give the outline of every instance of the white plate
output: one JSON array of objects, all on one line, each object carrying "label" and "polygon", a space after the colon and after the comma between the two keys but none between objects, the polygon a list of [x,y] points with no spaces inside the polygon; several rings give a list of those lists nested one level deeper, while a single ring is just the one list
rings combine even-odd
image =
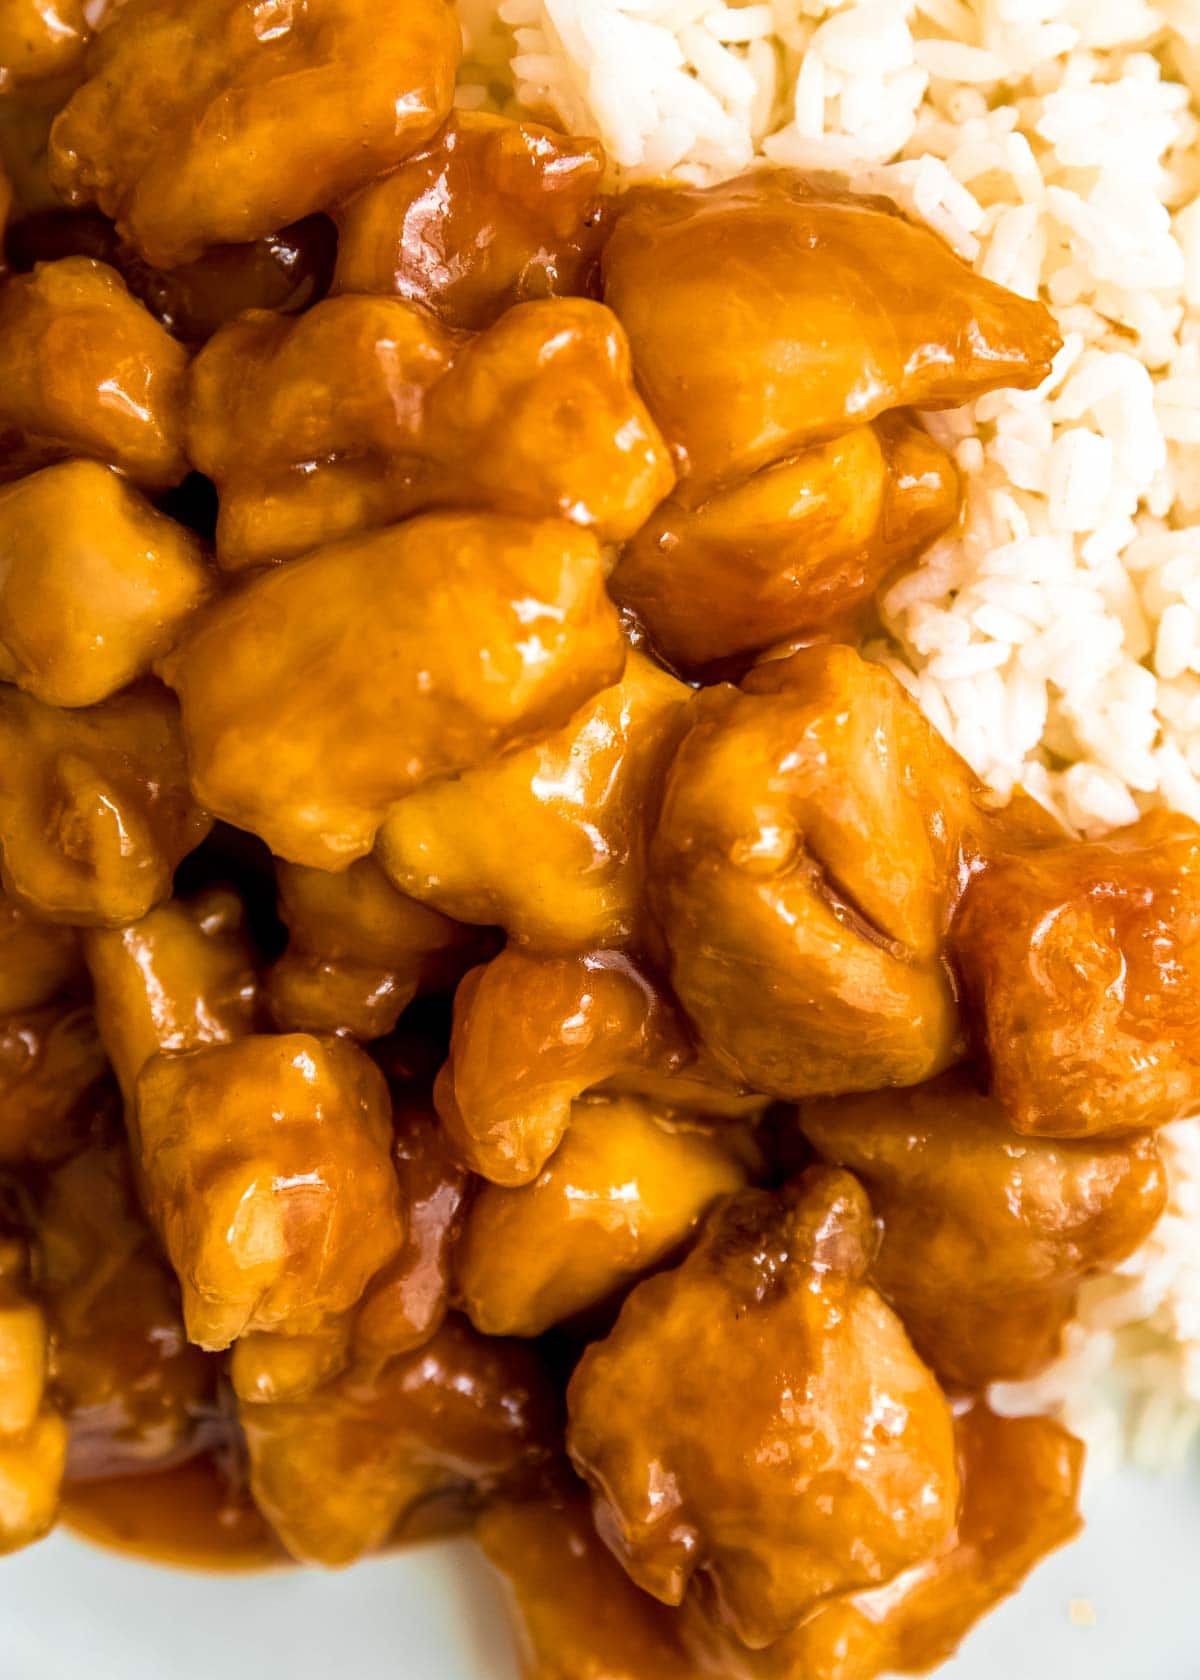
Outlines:
[{"label": "white plate", "polygon": [[[59,1538],[0,1563],[0,1680],[381,1680],[517,1680],[496,1593],[471,1548],[448,1545],[366,1564],[338,1576],[296,1571],[261,1577],[206,1577],[153,1569]],[[1020,1594],[979,1628],[955,1662],[940,1671],[944,1680],[1197,1680],[1200,1670],[1200,1481],[1194,1469],[1169,1480],[1126,1475],[1093,1490],[1089,1528],[1080,1542],[1046,1562]],[[1090,1600],[1097,1625],[1082,1628],[1071,1621],[1071,1604]]]}]

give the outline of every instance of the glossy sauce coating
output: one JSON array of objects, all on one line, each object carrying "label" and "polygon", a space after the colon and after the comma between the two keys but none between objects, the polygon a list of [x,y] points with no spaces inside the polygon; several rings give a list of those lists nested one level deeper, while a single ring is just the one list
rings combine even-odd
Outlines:
[{"label": "glossy sauce coating", "polygon": [[993,1381],[1030,1377],[1054,1356],[1081,1280],[1095,1270],[1109,1270],[1139,1247],[1155,1225],[1166,1203],[1166,1179],[1154,1140],[1144,1136],[1124,1141],[1029,1139],[1014,1134],[999,1103],[978,1093],[966,1075],[956,1072],[916,1089],[804,1104],[799,1118],[805,1134],[826,1161],[853,1171],[866,1188],[884,1234],[871,1272],[876,1284],[902,1317],[918,1349],[949,1385],[975,1390]]},{"label": "glossy sauce coating", "polygon": [[989,1062],[993,1089],[1018,1131],[1048,1137],[1114,1136],[1167,1122],[1191,1112],[1200,1098],[1200,1029],[1193,1000],[1200,977],[1200,829],[1186,818],[1159,811],[1092,845],[1066,844],[999,859],[971,884],[956,925],[953,951]]},{"label": "glossy sauce coating", "polygon": [[30,1290],[28,1246],[6,1225],[0,1227],[0,1556],[40,1539],[53,1526],[65,1463],[67,1432],[64,1423],[47,1403],[48,1325]]},{"label": "glossy sauce coating", "polygon": [[139,1072],[156,1052],[176,1053],[227,1042],[253,1031],[259,1011],[258,983],[241,901],[229,890],[210,889],[190,901],[174,900],[151,911],[148,916],[119,929],[90,931],[84,938],[84,950],[93,985],[97,1020],[104,1044],[126,1101],[133,1103]]},{"label": "glossy sauce coating", "polygon": [[1045,376],[1060,341],[1049,312],[976,276],[932,233],[903,219],[888,201],[823,195],[792,172],[763,170],[710,189],[638,188],[627,194],[603,260],[604,295],[628,333],[648,403],[696,489],[742,475],[900,405],[955,406],[998,386],[1034,387]]},{"label": "glossy sauce coating", "polygon": [[446,0],[403,0],[381,32],[373,9],[357,0],[316,0],[277,12],[266,28],[252,0],[126,0],[99,38],[88,63],[88,77],[55,124],[51,143],[54,184],[68,203],[98,202],[154,264],[165,267],[196,257],[209,244],[254,240],[329,204],[412,151],[432,134],[449,112],[460,44],[457,22]]},{"label": "glossy sauce coating", "polygon": [[598,286],[599,253],[606,228],[600,192],[604,170],[603,151],[596,141],[567,137],[532,123],[512,121],[482,112],[462,112],[453,116],[431,143],[390,174],[367,185],[340,207],[337,269],[333,288],[339,292],[387,293],[425,305],[452,327],[480,329],[517,303],[554,295],[591,295]]},{"label": "glossy sauce coating", "polygon": [[684,1110],[740,1116],[757,1104],[701,1056],[672,1003],[651,976],[619,952],[605,951],[560,958],[531,956],[511,946],[489,964],[468,974],[457,991],[449,1057],[434,1086],[438,1111],[457,1150],[471,1168],[499,1185],[518,1186],[533,1181],[564,1137],[575,1098],[600,1085],[653,1094],[669,1106],[673,1098]]},{"label": "glossy sauce coating", "polygon": [[683,1639],[697,1675],[720,1680],[876,1680],[881,1675],[922,1673],[949,1657],[977,1619],[1013,1591],[1040,1558],[1070,1540],[1079,1530],[1078,1498],[1083,1462],[1083,1445],[1050,1418],[1000,1418],[976,1402],[954,1419],[963,1500],[954,1532],[935,1555],[882,1587],[830,1600],[795,1632],[765,1651],[748,1651],[719,1628],[697,1600],[685,1608]]},{"label": "glossy sauce coating", "polygon": [[146,489],[162,489],[180,481],[186,470],[183,442],[186,353],[129,292],[120,276],[108,266],[82,256],[42,265],[29,275],[13,277],[0,290],[0,444],[4,445],[0,477],[9,477],[72,454],[95,459],[117,468]]},{"label": "glossy sauce coating", "polygon": [[455,1291],[452,1267],[471,1193],[472,1175],[461,1166],[435,1113],[422,1102],[400,1101],[395,1114],[392,1156],[398,1180],[406,1235],[396,1255],[374,1276],[354,1317],[354,1347],[365,1362],[411,1351],[426,1342],[441,1328]]},{"label": "glossy sauce coating", "polygon": [[125,1138],[109,1125],[84,1150],[49,1175],[37,1207],[35,1223],[38,1289],[50,1322],[48,1390],[69,1429],[67,1477],[75,1482],[164,1469],[195,1456],[219,1435],[216,1362],[188,1343],[182,1319],[178,1285],[140,1209]]},{"label": "glossy sauce coating", "polygon": [[814,647],[786,661],[760,666],[752,693],[722,685],[702,691],[668,777],[651,859],[653,899],[669,949],[671,981],[702,1039],[731,1076],[783,1099],[920,1082],[959,1058],[962,1042],[954,994],[940,954],[943,932],[958,886],[958,852],[951,829],[975,797],[965,766],[947,751],[892,676],[843,647]]},{"label": "glossy sauce coating", "polygon": [[180,1277],[189,1338],[217,1350],[252,1329],[299,1336],[314,1334],[355,1304],[371,1276],[394,1253],[404,1236],[399,1199],[389,1157],[390,1109],[381,1074],[364,1054],[349,1043],[297,1034],[252,1036],[175,1055],[156,1055],[142,1071],[137,1086],[135,1150],[152,1218]]},{"label": "glossy sauce coating", "polygon": [[435,780],[394,806],[378,835],[379,862],[400,888],[465,921],[501,925],[521,945],[552,952],[622,944],[638,937],[644,924],[645,851],[658,783],[680,732],[691,691],[636,650],[630,650],[621,681],[590,699],[558,730],[457,777]]},{"label": "glossy sauce coating", "polygon": [[609,1337],[587,1349],[570,1382],[568,1446],[575,1466],[591,1485],[600,1532],[637,1584],[666,1604],[679,1605],[693,1579],[705,1580],[737,1638],[756,1649],[779,1640],[828,1595],[884,1582],[936,1552],[953,1529],[959,1493],[950,1412],[935,1380],[913,1351],[901,1324],[866,1280],[876,1237],[866,1196],[851,1175],[813,1168],[780,1194],[749,1190],[723,1204],[682,1266],[634,1287]]},{"label": "glossy sauce coating", "polygon": [[51,705],[75,707],[100,703],[143,675],[177,640],[190,616],[210,593],[210,574],[201,547],[192,534],[156,510],[137,490],[97,463],[79,460],[47,467],[0,489],[0,677]]},{"label": "glossy sauce coating", "polygon": [[675,481],[665,446],[634,385],[626,341],[616,318],[598,302],[551,298],[515,307],[478,337],[451,332],[420,306],[388,297],[342,296],[328,299],[295,321],[256,311],[222,329],[198,356],[190,390],[188,441],[192,459],[219,487],[218,557],[227,570],[270,562],[434,506],[482,507],[520,516],[566,518],[610,542],[630,537]]},{"label": "glossy sauce coating", "polygon": [[722,1131],[680,1122],[641,1099],[611,1097],[575,1103],[563,1142],[536,1179],[524,1187],[483,1186],[472,1202],[457,1252],[456,1271],[462,1306],[476,1328],[490,1335],[534,1336],[616,1296],[625,1285],[681,1250],[715,1201],[745,1187],[747,1174],[732,1149],[722,1148]]},{"label": "glossy sauce coating", "polygon": [[0,750],[7,772],[0,786],[0,840],[5,888],[34,913],[82,926],[115,926],[138,919],[169,894],[176,865],[207,835],[212,819],[194,802],[188,782],[178,708],[172,696],[156,682],[144,681],[96,706],[69,711],[42,704],[9,685],[0,690]]},{"label": "glossy sauce coating", "polygon": [[342,1566],[420,1521],[431,1504],[455,1502],[467,1520],[472,1504],[490,1489],[528,1485],[549,1455],[556,1431],[556,1405],[534,1357],[520,1346],[481,1337],[453,1318],[420,1350],[382,1364],[356,1367],[297,1404],[242,1407],[255,1500],[293,1556],[302,1561]]},{"label": "glossy sauce coating", "polygon": [[498,1503],[482,1514],[473,1533],[506,1589],[526,1680],[694,1680],[695,1671],[679,1640],[675,1615],[635,1586],[596,1534],[585,1491],[567,1478],[543,1500]]},{"label": "glossy sauce coating", "polygon": [[330,546],[291,566],[260,576],[213,608],[161,667],[181,701],[192,783],[215,813],[260,835],[286,861],[342,869],[367,852],[390,805],[427,779],[478,764],[514,738],[564,720],[582,699],[619,676],[625,654],[615,610],[605,595],[600,554],[593,537],[564,524],[449,514],[427,516],[364,538]]},{"label": "glossy sauce coating", "polygon": [[660,655],[678,667],[693,670],[752,653],[796,635],[850,634],[889,571],[912,557],[950,525],[958,513],[959,482],[951,459],[920,426],[899,412],[775,463],[693,506],[685,490],[663,502],[624,551],[611,583],[615,598],[636,613]]},{"label": "glossy sauce coating", "polygon": [[239,1572],[277,1566],[287,1560],[284,1552],[244,1486],[231,1481],[223,1469],[220,1455],[205,1455],[163,1472],[73,1485],[65,1490],[62,1511],[64,1526],[89,1542],[141,1560],[192,1570]]}]

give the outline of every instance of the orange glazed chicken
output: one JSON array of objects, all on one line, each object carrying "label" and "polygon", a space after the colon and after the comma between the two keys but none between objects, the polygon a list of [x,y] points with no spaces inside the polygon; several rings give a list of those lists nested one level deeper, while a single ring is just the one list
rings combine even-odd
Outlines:
[{"label": "orange glazed chicken", "polygon": [[335,291],[391,294],[427,306],[451,327],[479,330],[516,304],[548,296],[589,295],[598,288],[599,254],[607,230],[600,190],[606,163],[596,141],[571,139],[534,124],[513,122],[478,111],[454,115],[434,141],[391,173],[363,188],[341,206]]},{"label": "orange glazed chicken", "polygon": [[215,605],[161,666],[179,697],[193,786],[217,815],[259,834],[285,861],[341,869],[368,852],[390,805],[428,779],[472,767],[519,737],[565,720],[580,701],[618,678],[626,655],[615,610],[606,597],[600,552],[594,538],[564,523],[518,520],[492,515],[432,515],[359,539],[331,545],[293,565],[259,576]]},{"label": "orange glazed chicken", "polygon": [[188,470],[183,450],[186,351],[170,337],[109,266],[80,256],[40,265],[31,275],[12,277],[0,290],[0,478],[12,478],[35,467],[73,455],[96,459],[116,469],[150,491],[175,485]]},{"label": "orange glazed chicken", "polygon": [[516,307],[476,338],[450,332],[419,306],[391,298],[345,296],[328,299],[295,320],[253,311],[227,326],[199,353],[193,374],[187,439],[191,458],[219,487],[218,557],[229,571],[291,557],[320,544],[436,506],[480,507],[528,517],[563,517],[612,542],[632,535],[675,480],[665,445],[634,387],[628,349],[617,319],[599,303],[553,298]]},{"label": "orange glazed chicken", "polygon": [[375,11],[360,0],[317,0],[264,17],[252,0],[125,0],[94,44],[84,82],[53,127],[52,177],[68,203],[98,202],[155,264],[165,267],[196,256],[207,244],[255,239],[337,199],[418,148],[449,113],[459,49],[458,25],[448,0],[405,0],[381,31]]},{"label": "orange glazed chicken", "polygon": [[[1174,1121],[1200,1105],[1200,824],[1162,810],[1085,844],[1038,805],[1061,765],[1002,798],[938,734],[938,685],[905,670],[894,600],[954,571],[978,528],[977,450],[1001,479],[1033,446],[980,400],[1011,387],[1069,409],[1088,363],[1042,303],[992,283],[1006,228],[982,187],[979,274],[891,201],[779,167],[704,186],[611,160],[595,139],[499,100],[486,14],[442,0],[126,0],[0,0],[0,745],[0,1553],[65,1524],[104,1544],[181,1565],[329,1567],[456,1533],[473,1536],[511,1588],[527,1680],[870,1680],[928,1669],[1076,1527],[1083,1448],[1056,1417],[994,1414],[988,1388],[1045,1374],[1104,1274],[1135,1261],[1173,1192]],[[720,27],[756,28],[761,7],[718,8]],[[521,24],[514,40],[534,83],[546,67]]]},{"label": "orange glazed chicken", "polygon": [[636,1583],[666,1604],[679,1605],[692,1582],[711,1592],[738,1639],[755,1650],[781,1639],[829,1595],[883,1583],[935,1553],[953,1531],[959,1493],[950,1410],[935,1380],[913,1351],[901,1324],[866,1279],[876,1238],[867,1197],[850,1175],[814,1168],[779,1193],[747,1191],[723,1204],[682,1266],[639,1285],[630,1293],[610,1336],[587,1349],[570,1382],[568,1443],[573,1461],[592,1489],[600,1532]]},{"label": "orange glazed chicken", "polygon": [[979,1389],[991,1381],[1030,1376],[1054,1355],[1080,1281],[1093,1270],[1110,1268],[1131,1254],[1149,1234],[1166,1204],[1166,1184],[1154,1140],[1143,1135],[1123,1145],[1113,1141],[1021,1138],[1014,1135],[999,1104],[977,1092],[957,1071],[916,1089],[804,1104],[800,1115],[804,1133],[824,1159],[857,1174],[883,1227],[872,1275],[878,1287],[903,1318],[917,1348],[946,1381],[960,1388]]},{"label": "orange glazed chicken", "polygon": [[151,1059],[138,1078],[134,1155],[144,1179],[148,1208],[180,1277],[189,1338],[217,1350],[253,1329],[302,1336],[319,1332],[356,1303],[374,1272],[394,1253],[404,1236],[398,1192],[389,1157],[390,1110],[383,1078],[364,1053],[348,1043],[299,1035],[261,1035]]}]

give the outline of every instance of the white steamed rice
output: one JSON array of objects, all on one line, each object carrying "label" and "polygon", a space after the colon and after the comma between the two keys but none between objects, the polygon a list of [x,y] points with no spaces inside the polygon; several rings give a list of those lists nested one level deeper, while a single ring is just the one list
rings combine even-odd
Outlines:
[{"label": "white steamed rice", "polygon": [[[954,452],[967,482],[966,524],[889,593],[883,609],[891,640],[871,650],[895,669],[930,717],[987,781],[1005,792],[1019,781],[1082,833],[1099,834],[1160,803],[1200,816],[1200,0],[659,0],[460,0],[468,46],[459,103],[517,106],[603,139],[622,179],[671,175],[703,183],[739,172],[755,159],[843,172],[855,187],[886,193],[941,232],[981,274],[1052,305],[1066,341],[1048,381],[1036,392],[995,395],[929,423]],[[1200,1119],[1163,1134],[1172,1178],[1172,1206],[1149,1244],[1114,1277],[1087,1286],[1060,1361],[1039,1380],[996,1392],[1006,1410],[1055,1405],[1106,1462],[1123,1440],[1144,1461],[1177,1461],[1200,1429]]]}]

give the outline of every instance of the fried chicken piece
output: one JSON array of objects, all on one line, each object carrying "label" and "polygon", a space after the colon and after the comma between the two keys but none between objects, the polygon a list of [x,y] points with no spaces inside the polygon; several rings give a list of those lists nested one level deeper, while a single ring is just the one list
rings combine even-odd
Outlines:
[{"label": "fried chicken piece", "polygon": [[898,412],[809,448],[691,506],[685,493],[673,496],[661,505],[623,553],[611,582],[614,597],[638,616],[659,652],[679,668],[697,670],[722,660],[753,653],[790,637],[853,632],[882,580],[896,566],[913,557],[956,518],[960,484],[951,458],[910,418]]},{"label": "fried chicken piece", "polygon": [[705,1213],[719,1198],[746,1187],[746,1166],[721,1144],[721,1132],[674,1121],[643,1099],[616,1097],[575,1103],[563,1142],[534,1182],[519,1188],[485,1184],[471,1204],[455,1260],[461,1305],[477,1329],[488,1335],[534,1336],[614,1297],[623,1287],[672,1256],[692,1237]]},{"label": "fried chicken piece", "polygon": [[1107,1137],[1161,1125],[1193,1112],[1200,1100],[1200,1024],[1194,1004],[1200,981],[1200,826],[1185,817],[1158,811],[1098,842],[1069,842],[998,858],[971,882],[955,922],[952,952],[991,1072],[991,1087],[1017,1131],[1043,1137]]},{"label": "fried chicken piece", "polygon": [[962,1055],[957,1006],[942,954],[946,922],[960,889],[964,860],[978,852],[990,820],[983,791],[886,669],[865,663],[848,647],[824,645],[757,667],[740,690],[723,685],[702,691],[693,707],[690,726],[669,771],[650,863],[651,894],[670,952],[671,982],[704,1043],[728,1074],[759,1090],[790,1099],[922,1082]]},{"label": "fried chicken piece", "polygon": [[199,541],[113,472],[91,461],[75,460],[45,468],[0,489],[0,676],[50,705],[77,707],[98,704],[143,675],[176,642],[187,620],[210,593],[210,575]]},{"label": "fried chicken piece", "polygon": [[154,1056],[138,1077],[134,1148],[151,1216],[180,1279],[188,1338],[205,1348],[220,1349],[251,1330],[293,1336],[319,1335],[357,1303],[368,1281],[398,1250],[404,1234],[398,1191],[390,1157],[392,1111],[381,1073],[361,1050],[345,1041],[297,1034],[252,1036],[180,1054]]},{"label": "fried chicken piece", "polygon": [[779,1192],[745,1191],[723,1204],[682,1266],[634,1287],[609,1337],[587,1349],[570,1382],[568,1446],[576,1468],[590,1484],[600,1533],[637,1584],[667,1604],[679,1605],[692,1581],[706,1582],[738,1640],[757,1649],[781,1639],[828,1596],[886,1582],[937,1552],[954,1528],[958,1495],[952,1423],[946,1400],[889,1308],[866,1280],[876,1238],[867,1197],[849,1174],[814,1167]]},{"label": "fried chicken piece", "polygon": [[0,1166],[42,1165],[63,1159],[77,1149],[86,1138],[92,1119],[90,1099],[107,1073],[107,1062],[91,1009],[68,1001],[59,1001],[0,1019]]},{"label": "fried chicken piece", "polygon": [[612,950],[540,959],[511,946],[490,963],[468,973],[456,993],[450,1055],[433,1088],[437,1109],[460,1156],[473,1170],[497,1184],[513,1187],[532,1183],[563,1139],[576,1099],[596,1087],[646,1094],[677,1111],[741,1118],[763,1106],[762,1100],[733,1085],[699,1053],[672,1003],[650,975],[622,954]]},{"label": "fried chicken piece", "polygon": [[695,1680],[695,1669],[680,1645],[675,1614],[636,1587],[597,1537],[584,1491],[566,1479],[544,1499],[524,1502],[498,1501],[483,1511],[473,1535],[504,1584],[526,1680]]},{"label": "fried chicken piece", "polygon": [[641,187],[626,195],[603,257],[604,295],[628,332],[641,389],[696,495],[899,406],[953,407],[999,387],[1033,388],[1046,376],[1061,340],[1048,309],[975,275],[937,235],[904,219],[887,199],[824,193],[794,171],[758,170],[712,188]]},{"label": "fried chicken piece", "polygon": [[10,478],[70,455],[88,457],[113,466],[147,490],[161,490],[179,482],[188,470],[183,445],[187,352],[160,326],[114,270],[87,257],[72,257],[39,266],[32,274],[14,277],[0,291],[0,478]]},{"label": "fried chicken piece", "polygon": [[626,654],[617,616],[605,592],[602,559],[595,538],[562,522],[528,522],[491,515],[430,515],[360,539],[332,545],[295,564],[261,575],[211,608],[160,668],[180,697],[193,789],[219,816],[262,837],[279,858],[335,870],[368,853],[389,806],[428,779],[477,765],[514,740],[560,724],[586,698],[619,677]]},{"label": "fried chicken piece", "polygon": [[453,1317],[420,1349],[382,1364],[355,1367],[298,1403],[242,1407],[255,1500],[293,1556],[303,1562],[341,1567],[427,1520],[430,1506],[447,1505],[469,1517],[472,1506],[493,1491],[526,1484],[550,1455],[557,1430],[557,1405],[533,1354],[523,1346],[480,1337]]},{"label": "fried chicken piece", "polygon": [[616,318],[598,302],[553,298],[519,305],[478,337],[451,332],[420,306],[394,298],[343,296],[328,299],[296,320],[255,312],[221,330],[197,357],[190,404],[189,447],[194,464],[214,480],[222,494],[217,544],[219,562],[229,570],[290,558],[317,545],[436,506],[480,507],[526,517],[562,517],[594,530],[602,542],[630,537],[674,483],[670,457],[634,386],[626,341]]},{"label": "fried chicken piece", "polygon": [[84,938],[84,952],[93,983],[95,1011],[100,1032],[126,1102],[133,1103],[139,1072],[156,1052],[177,1053],[230,1042],[255,1030],[259,1002],[253,952],[240,899],[229,889],[212,888],[187,901],[173,899],[125,928],[89,931]]},{"label": "fried chicken piece", "polygon": [[551,296],[589,295],[597,288],[600,246],[607,229],[600,192],[605,159],[598,141],[565,136],[530,122],[519,122],[481,112],[457,112],[429,145],[388,175],[367,185],[338,209],[339,236],[335,291],[391,294],[426,306],[453,328],[482,329],[515,304]]},{"label": "fried chicken piece", "polygon": [[401,161],[434,133],[449,113],[461,42],[454,9],[443,0],[397,0],[383,30],[376,9],[362,0],[308,0],[304,6],[275,9],[267,20],[253,0],[124,0],[89,54],[87,78],[55,122],[51,144],[53,182],[68,204],[97,203],[156,267],[192,260],[211,244],[250,242],[327,205]]},{"label": "fried chicken piece", "polygon": [[1166,1180],[1155,1142],[1144,1135],[1112,1142],[1015,1137],[1000,1104],[976,1091],[967,1077],[957,1071],[916,1089],[806,1104],[800,1113],[803,1132],[825,1160],[854,1172],[867,1190],[884,1233],[871,1275],[878,1288],[903,1319],[917,1349],[947,1383],[980,1390],[991,1381],[1028,1378],[1055,1356],[1082,1278],[1126,1259],[1148,1237],[1166,1203]]},{"label": "fried chicken piece", "polygon": [[77,930],[36,919],[9,895],[0,892],[0,1018],[40,1007],[81,982],[85,975]]},{"label": "fried chicken piece", "polygon": [[207,835],[212,819],[197,806],[189,791],[178,707],[167,689],[148,680],[88,709],[67,710],[45,705],[11,687],[0,688],[0,750],[8,771],[0,790],[0,841],[5,889],[36,914],[81,925],[115,927],[138,919],[169,894],[176,865]]},{"label": "fried chicken piece", "polygon": [[422,1345],[440,1329],[449,1307],[453,1287],[452,1260],[460,1237],[472,1175],[461,1166],[435,1113],[423,1103],[406,1101],[396,1115],[392,1154],[399,1184],[406,1229],[405,1241],[396,1255],[373,1279],[354,1318],[354,1346],[364,1362],[409,1352]]},{"label": "fried chicken piece", "polygon": [[195,1456],[213,1437],[217,1427],[217,1363],[186,1341],[177,1284],[140,1209],[126,1140],[111,1127],[50,1175],[37,1204],[35,1224],[39,1290],[50,1320],[49,1390],[69,1429],[67,1478],[93,1480],[161,1469]]},{"label": "fried chicken piece", "polygon": [[688,1599],[683,1615],[682,1639],[695,1666],[687,1672],[720,1680],[876,1680],[881,1675],[925,1673],[951,1656],[973,1624],[1011,1593],[1040,1560],[1079,1532],[1078,1495],[1085,1449],[1057,1423],[1045,1417],[1001,1418],[977,1402],[955,1418],[955,1430],[963,1495],[957,1526],[942,1550],[883,1587],[828,1600],[798,1629],[771,1648],[752,1652],[740,1644],[696,1595]]},{"label": "fried chicken piece", "polygon": [[378,859],[399,888],[465,922],[502,925],[515,942],[549,952],[565,952],[623,943],[640,931],[648,821],[667,760],[678,737],[691,691],[636,650],[630,652],[621,681],[587,701],[561,729],[455,778],[431,782],[393,807],[378,836]]},{"label": "fried chicken piece", "polygon": [[288,947],[267,976],[267,997],[276,1023],[283,1031],[344,1032],[366,1041],[390,1033],[403,1010],[421,991],[451,992],[463,972],[482,954],[479,935],[394,889],[374,858],[362,858],[340,874],[288,863],[276,864],[280,915],[289,932]]},{"label": "fried chicken piece", "polygon": [[0,0],[0,95],[11,96],[24,85],[70,74],[81,66],[91,30],[82,0]]},{"label": "fried chicken piece", "polygon": [[11,1553],[43,1537],[52,1527],[57,1511],[67,1449],[67,1426],[46,1404],[47,1330],[45,1316],[30,1295],[27,1246],[11,1232],[0,1231],[0,1555]]}]

